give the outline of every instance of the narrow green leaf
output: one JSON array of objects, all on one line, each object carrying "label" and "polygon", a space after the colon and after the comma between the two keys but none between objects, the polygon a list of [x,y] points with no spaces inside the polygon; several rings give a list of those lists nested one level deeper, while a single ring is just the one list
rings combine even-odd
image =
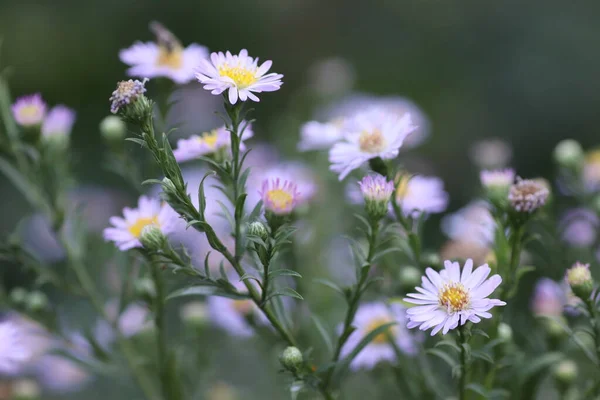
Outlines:
[{"label": "narrow green leaf", "polygon": [[199,212],[201,216],[203,219],[205,218],[206,200],[204,185],[205,180],[210,176],[214,175],[214,172],[207,172],[201,180],[198,189],[198,196]]},{"label": "narrow green leaf", "polygon": [[316,315],[312,314],[311,318],[317,329],[323,341],[326,346],[329,353],[333,355],[334,349],[334,345],[331,337],[327,330],[324,326],[322,322]]},{"label": "narrow green leaf", "polygon": [[449,354],[439,349],[430,349],[426,350],[426,353],[429,354],[433,355],[441,359],[447,363],[451,368],[454,368],[458,364],[456,360],[452,358]]},{"label": "narrow green leaf", "polygon": [[299,293],[292,289],[288,287],[287,288],[283,288],[278,290],[277,291],[270,294],[268,296],[265,301],[265,303],[267,302],[274,297],[280,296],[296,298],[300,300],[304,300],[304,299]]},{"label": "narrow green leaf", "polygon": [[281,276],[291,276],[295,277],[302,278],[301,274],[295,271],[287,269],[275,269],[277,270],[273,270],[269,271],[268,276],[270,278],[275,278]]},{"label": "narrow green leaf", "polygon": [[318,278],[313,280],[313,282],[323,285],[332,289],[340,294],[345,297],[346,295],[344,290],[339,286],[333,282],[329,280],[321,278]]}]

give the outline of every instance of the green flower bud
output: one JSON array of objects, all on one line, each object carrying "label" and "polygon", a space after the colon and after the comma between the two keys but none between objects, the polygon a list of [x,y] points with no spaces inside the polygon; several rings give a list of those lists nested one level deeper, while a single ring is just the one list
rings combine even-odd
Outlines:
[{"label": "green flower bud", "polygon": [[100,131],[103,137],[108,143],[121,145],[126,135],[126,124],[119,117],[114,115],[111,115],[104,118],[101,122],[99,126]]},{"label": "green flower bud", "polygon": [[507,324],[503,322],[498,325],[498,338],[504,342],[511,342],[513,337],[513,332],[511,327]]},{"label": "green flower bud", "polygon": [[556,163],[563,167],[573,169],[580,169],[584,161],[584,152],[580,144],[576,141],[572,139],[567,139],[558,143],[554,150],[554,159]]},{"label": "green flower bud", "polygon": [[590,297],[594,288],[594,282],[589,268],[589,264],[583,264],[578,262],[566,271],[566,279],[574,294],[586,302]]},{"label": "green flower bud", "polygon": [[259,221],[251,222],[248,226],[248,234],[254,236],[258,237],[264,241],[266,241],[269,237],[269,233],[267,229],[263,223]]},{"label": "green flower bud", "polygon": [[573,383],[577,377],[578,371],[577,364],[571,360],[564,360],[556,364],[552,369],[552,374],[555,379],[560,383],[567,386]]},{"label": "green flower bud", "polygon": [[154,283],[152,279],[147,278],[143,278],[138,280],[134,284],[134,288],[136,295],[142,299],[147,302],[151,302],[155,298],[156,294],[156,288]]},{"label": "green flower bud", "polygon": [[34,380],[28,379],[21,379],[13,383],[12,387],[13,395],[12,399],[17,400],[36,400],[41,398],[41,391],[39,386]]},{"label": "green flower bud", "polygon": [[303,362],[303,356],[300,350],[293,346],[288,346],[282,353],[280,357],[280,361],[283,366],[287,369],[291,371],[296,371],[302,366]]},{"label": "green flower bud", "polygon": [[399,275],[399,280],[402,287],[409,290],[414,288],[420,284],[421,280],[421,271],[417,268],[413,266],[405,266],[400,269]]},{"label": "green flower bud", "polygon": [[24,305],[27,299],[28,295],[28,291],[21,287],[18,287],[13,289],[10,293],[10,301],[15,305]]},{"label": "green flower bud", "polygon": [[49,303],[47,296],[42,292],[36,291],[30,293],[26,301],[27,305],[27,309],[33,312],[39,312],[44,310],[48,307]]},{"label": "green flower bud", "polygon": [[557,340],[563,338],[566,334],[563,327],[566,322],[561,319],[560,321],[555,318],[543,318],[541,319],[544,329],[550,338]]},{"label": "green flower bud", "polygon": [[141,243],[144,248],[153,251],[159,251],[163,249],[167,246],[167,239],[159,227],[152,224],[144,227],[142,231],[139,239]]}]

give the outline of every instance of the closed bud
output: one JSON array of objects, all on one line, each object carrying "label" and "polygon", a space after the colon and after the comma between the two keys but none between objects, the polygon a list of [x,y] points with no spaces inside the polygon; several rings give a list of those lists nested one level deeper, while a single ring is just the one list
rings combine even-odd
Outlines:
[{"label": "closed bud", "polygon": [[571,139],[567,139],[558,143],[554,150],[554,159],[556,163],[563,167],[571,169],[579,169],[583,165],[584,159],[584,153],[582,148],[580,144],[575,140]]},{"label": "closed bud", "polygon": [[99,126],[100,131],[103,137],[108,143],[113,144],[122,144],[123,140],[126,135],[126,126],[119,116],[111,115],[104,118],[101,122]]},{"label": "closed bud", "polygon": [[136,295],[142,299],[147,302],[151,302],[155,298],[156,294],[156,288],[154,283],[152,279],[147,278],[143,278],[138,280],[134,284],[134,288]]},{"label": "closed bud", "polygon": [[566,271],[566,279],[574,294],[586,302],[590,297],[594,288],[594,282],[589,268],[589,264],[583,264],[578,262]]},{"label": "closed bud", "polygon": [[266,227],[263,223],[259,221],[251,222],[248,226],[248,234],[258,237],[264,241],[266,241],[269,237],[269,233]]},{"label": "closed bud", "polygon": [[24,305],[27,299],[28,295],[28,293],[25,289],[21,287],[18,287],[13,289],[10,293],[10,300],[12,304],[17,305]]},{"label": "closed bud", "polygon": [[303,363],[303,356],[301,352],[298,348],[293,346],[288,346],[282,353],[280,357],[280,361],[283,366],[288,370],[293,371],[298,371],[301,367]]},{"label": "closed bud", "polygon": [[27,309],[33,312],[39,312],[45,310],[48,306],[49,302],[47,296],[42,292],[38,291],[34,291],[29,294],[26,301],[27,305]]},{"label": "closed bud", "polygon": [[401,268],[399,275],[399,280],[402,287],[409,290],[414,288],[420,284],[421,280],[421,271],[417,268],[413,266],[405,266]]},{"label": "closed bud", "polygon": [[384,176],[380,175],[368,175],[361,180],[359,184],[365,203],[366,212],[370,219],[374,221],[378,221],[388,213],[390,200],[394,190],[394,182],[388,182]]},{"label": "closed bud", "polygon": [[12,391],[13,389],[13,397],[10,399],[17,400],[34,400],[41,399],[41,391],[39,386],[34,380],[28,379],[22,379],[13,383]]},{"label": "closed bud", "polygon": [[507,324],[503,322],[498,325],[498,338],[503,342],[511,342],[513,337],[513,332],[511,327]]},{"label": "closed bud", "polygon": [[574,382],[578,375],[578,371],[577,364],[571,360],[563,360],[554,366],[552,370],[552,374],[557,381],[563,385],[568,386]]},{"label": "closed bud", "polygon": [[166,237],[158,226],[151,224],[144,227],[142,231],[139,239],[143,247],[146,249],[154,251],[159,251],[165,248],[167,244],[167,239]]}]

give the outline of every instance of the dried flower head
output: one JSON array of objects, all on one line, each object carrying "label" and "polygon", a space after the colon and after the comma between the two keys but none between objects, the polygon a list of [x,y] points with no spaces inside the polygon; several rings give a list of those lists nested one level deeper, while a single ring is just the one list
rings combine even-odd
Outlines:
[{"label": "dried flower head", "polygon": [[509,200],[513,209],[519,212],[528,213],[532,213],[544,205],[550,193],[547,186],[537,180],[523,179],[518,178],[516,183],[511,186],[508,197]]},{"label": "dried flower head", "polygon": [[130,79],[126,81],[120,81],[117,86],[117,88],[112,94],[109,100],[111,101],[111,111],[114,115],[122,108],[133,103],[146,92],[145,84],[147,81],[147,78],[142,81]]}]

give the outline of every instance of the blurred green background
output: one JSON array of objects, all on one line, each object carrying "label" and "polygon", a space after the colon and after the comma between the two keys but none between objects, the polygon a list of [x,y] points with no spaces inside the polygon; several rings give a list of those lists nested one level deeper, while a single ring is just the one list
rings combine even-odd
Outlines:
[{"label": "blurred green background", "polygon": [[[551,150],[560,139],[570,137],[580,140],[586,148],[596,144],[600,115],[596,109],[600,103],[600,54],[595,47],[600,43],[600,3],[592,1],[571,2],[534,0],[525,2],[512,0],[501,2],[422,0],[344,0],[146,1],[135,0],[5,1],[0,2],[1,67],[11,67],[10,82],[14,97],[39,91],[50,104],[63,103],[77,109],[78,117],[72,140],[79,179],[85,183],[124,186],[120,180],[102,167],[105,148],[98,132],[98,122],[109,113],[108,99],[117,81],[125,77],[126,66],[118,60],[118,51],[138,40],[153,40],[147,22],[157,19],[174,32],[185,45],[194,42],[207,46],[211,51],[249,49],[251,55],[274,60],[273,70],[285,75],[282,91],[263,97],[257,111],[259,139],[274,142],[290,156],[296,147],[299,125],[311,115],[303,104],[300,112],[294,114],[307,85],[309,67],[322,58],[341,57],[354,66],[356,77],[355,90],[377,94],[406,96],[418,104],[431,121],[431,138],[415,151],[431,163],[430,171],[442,177],[450,194],[452,210],[466,203],[477,191],[477,172],[468,157],[470,145],[477,139],[500,136],[513,146],[513,165],[522,176],[552,176]],[[18,193],[0,176],[0,234],[9,233],[28,210]],[[250,358],[241,356],[220,363],[231,365]],[[268,382],[252,382],[257,387]],[[435,221],[429,229],[438,230]]]}]

